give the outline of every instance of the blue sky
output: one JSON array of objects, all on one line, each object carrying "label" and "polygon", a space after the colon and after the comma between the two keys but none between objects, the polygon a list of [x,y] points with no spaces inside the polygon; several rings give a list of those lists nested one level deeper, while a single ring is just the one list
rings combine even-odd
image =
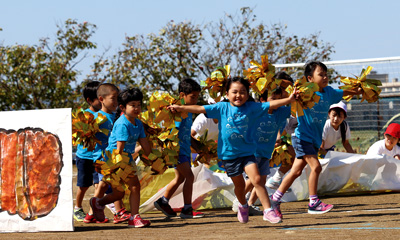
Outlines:
[{"label": "blue sky", "polygon": [[335,0],[330,1],[318,0],[286,1],[282,0],[270,1],[240,0],[166,1],[155,0],[147,1],[121,0],[117,1],[91,0],[71,0],[67,1],[45,0],[28,1],[12,0],[1,3],[0,26],[0,44],[6,45],[21,44],[36,44],[39,38],[46,37],[54,38],[56,31],[56,24],[61,24],[68,18],[76,19],[80,22],[86,21],[96,24],[98,28],[93,39],[98,45],[98,55],[106,48],[111,47],[110,53],[116,52],[123,42],[126,35],[130,36],[138,34],[157,33],[161,27],[171,20],[177,22],[189,20],[196,24],[200,24],[218,20],[226,14],[234,14],[242,7],[246,6],[253,7],[259,21],[267,24],[280,22],[288,25],[288,32],[302,36],[306,36],[312,33],[321,32],[321,39],[334,45],[336,53],[332,55],[332,60],[343,60],[400,56],[400,26],[400,1],[394,0],[380,1],[362,0]]}]

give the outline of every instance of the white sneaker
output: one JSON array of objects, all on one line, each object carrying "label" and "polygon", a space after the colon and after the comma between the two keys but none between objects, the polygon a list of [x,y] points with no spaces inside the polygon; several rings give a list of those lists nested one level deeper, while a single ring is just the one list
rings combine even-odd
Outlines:
[{"label": "white sneaker", "polygon": [[[282,179],[279,181],[274,180],[272,177],[268,179],[266,183],[266,186],[271,189],[276,189],[274,190],[278,189],[282,181]],[[286,192],[288,193],[292,191],[290,187]]]},{"label": "white sneaker", "polygon": [[279,181],[274,180],[272,177],[268,179],[266,185],[268,188],[273,189],[278,189],[282,181],[282,179]]},{"label": "white sneaker", "polygon": [[117,212],[115,208],[115,207],[114,203],[109,203],[111,204],[107,204],[106,207],[114,214],[118,213]]},{"label": "white sneaker", "polygon": [[237,198],[236,197],[232,203],[232,211],[236,212],[237,214],[238,210],[239,202]]}]

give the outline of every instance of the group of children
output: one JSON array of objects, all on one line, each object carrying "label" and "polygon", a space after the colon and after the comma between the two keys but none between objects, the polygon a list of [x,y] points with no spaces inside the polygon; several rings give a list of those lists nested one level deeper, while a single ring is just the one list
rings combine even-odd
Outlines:
[{"label": "group of children", "polygon": [[[340,137],[347,152],[354,152],[349,142],[350,130],[347,124],[343,121],[347,113],[346,105],[340,102],[343,96],[361,94],[363,89],[351,90],[338,90],[328,86],[327,68],[323,63],[313,61],[305,65],[305,76],[308,81],[319,85],[319,91],[315,93],[321,98],[312,108],[304,110],[304,115],[291,119],[285,129],[291,134],[295,157],[292,166],[282,166],[273,177],[266,181],[269,173],[269,161],[276,142],[277,136],[285,126],[287,120],[290,116],[290,107],[286,106],[298,99],[299,92],[295,88],[290,96],[281,89],[277,89],[271,96],[265,95],[260,96],[259,102],[255,102],[250,95],[250,83],[242,77],[229,78],[226,84],[225,101],[203,106],[196,105],[201,89],[199,84],[190,78],[179,82],[179,96],[184,99],[185,105],[172,105],[167,108],[173,113],[186,111],[189,116],[175,124],[179,131],[179,156],[175,171],[175,178],[169,183],[163,196],[153,203],[155,207],[169,217],[178,216],[168,203],[179,186],[183,184],[184,206],[180,214],[180,218],[193,218],[204,217],[203,213],[194,211],[192,205],[192,195],[194,178],[191,168],[191,140],[202,128],[192,129],[192,113],[196,113],[203,117],[201,121],[213,127],[218,127],[218,157],[222,162],[227,174],[231,178],[234,185],[234,191],[238,201],[237,217],[240,223],[248,222],[250,205],[258,198],[263,206],[263,219],[272,223],[282,223],[282,214],[280,210],[280,200],[296,178],[300,175],[305,166],[309,165],[311,171],[309,177],[309,195],[308,213],[317,214],[328,212],[333,206],[322,202],[317,195],[318,178],[322,168],[318,159],[318,153],[332,150]],[[124,193],[111,183],[97,180],[93,165],[93,161],[102,159],[102,152],[116,150],[120,153],[124,152],[129,154],[133,169],[135,163],[132,158],[132,154],[138,151],[135,144],[139,143],[145,155],[149,154],[151,150],[147,141],[143,126],[137,117],[141,112],[143,95],[137,87],[120,92],[114,85],[105,83],[98,86],[94,96],[95,83],[89,83],[84,90],[84,98],[91,107],[87,110],[97,116],[98,112],[106,116],[108,121],[100,127],[110,129],[110,134],[98,133],[98,138],[101,142],[92,153],[78,145],[77,159],[78,175],[78,189],[74,216],[78,221],[84,217],[85,222],[107,222],[104,213],[104,206],[113,202],[117,211],[114,216],[114,223],[128,221],[128,227],[145,227],[150,225],[150,221],[142,219],[139,214],[140,190],[140,183],[137,175],[131,174],[125,182],[131,192],[129,198],[131,213],[127,213],[121,203]],[[99,183],[94,197],[90,199],[91,210],[85,215],[82,209],[82,201],[87,188],[94,183]],[[400,125],[390,125],[385,133],[390,143],[397,142],[400,135]],[[265,185],[277,189],[270,199]],[[253,188],[253,198],[248,202],[246,195]],[[293,80],[288,76],[276,76],[276,78]],[[243,175],[244,171],[249,179],[246,183]],[[391,149],[397,149],[394,143]],[[328,115],[330,120],[325,122]],[[118,107],[118,114],[114,113]],[[85,92],[91,92],[90,96]],[[288,172],[287,176],[282,178]]]}]

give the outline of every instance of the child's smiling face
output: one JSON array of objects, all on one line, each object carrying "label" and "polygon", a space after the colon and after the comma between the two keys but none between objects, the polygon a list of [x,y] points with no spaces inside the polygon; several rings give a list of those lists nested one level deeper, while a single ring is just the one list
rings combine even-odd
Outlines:
[{"label": "child's smiling face", "polygon": [[248,92],[246,88],[242,83],[238,82],[233,82],[230,86],[230,87],[227,93],[227,97],[229,101],[232,106],[236,106],[238,107],[243,105],[248,100],[249,96]]},{"label": "child's smiling face", "polygon": [[327,86],[328,86],[329,82],[328,75],[327,77],[327,72],[319,66],[318,65],[315,69],[315,70],[312,75],[313,76],[308,76],[308,81],[313,82],[319,85],[320,91]]}]

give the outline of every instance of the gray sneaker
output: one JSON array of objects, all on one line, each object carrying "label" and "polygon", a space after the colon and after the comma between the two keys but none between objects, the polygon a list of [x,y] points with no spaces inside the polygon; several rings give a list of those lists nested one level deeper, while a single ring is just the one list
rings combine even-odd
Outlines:
[{"label": "gray sneaker", "polygon": [[256,216],[263,215],[263,211],[258,207],[253,205],[250,205],[249,208],[249,216]]},{"label": "gray sneaker", "polygon": [[81,207],[80,209],[76,210],[74,210],[74,219],[79,222],[83,222],[84,218],[85,220],[86,214]]}]

